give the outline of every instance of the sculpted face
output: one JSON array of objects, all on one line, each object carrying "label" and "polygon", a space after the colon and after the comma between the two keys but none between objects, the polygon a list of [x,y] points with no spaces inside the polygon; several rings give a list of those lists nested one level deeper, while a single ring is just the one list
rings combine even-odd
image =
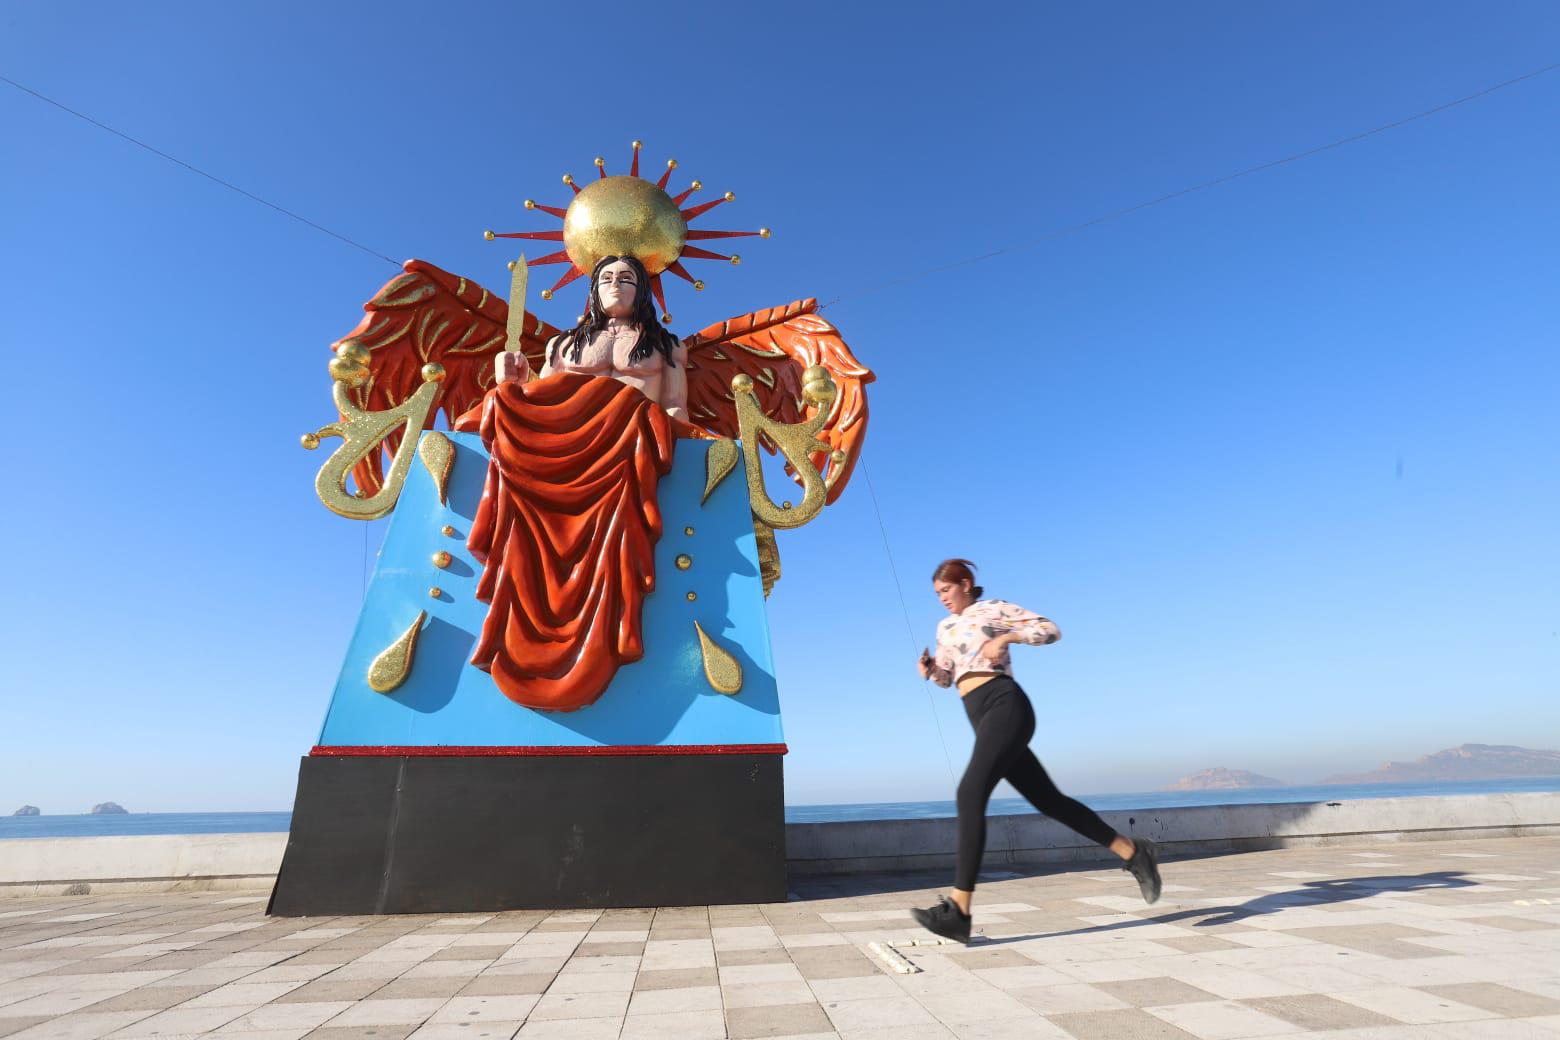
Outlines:
[{"label": "sculpted face", "polygon": [[633,269],[627,262],[619,260],[608,265],[599,272],[596,288],[603,312],[612,318],[626,318],[632,315],[639,289]]}]

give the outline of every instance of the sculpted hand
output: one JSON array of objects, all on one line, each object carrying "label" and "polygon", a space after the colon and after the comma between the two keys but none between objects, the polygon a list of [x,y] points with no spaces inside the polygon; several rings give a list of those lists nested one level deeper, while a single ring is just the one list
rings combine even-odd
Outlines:
[{"label": "sculpted hand", "polygon": [[524,382],[529,373],[529,364],[523,353],[507,351],[500,351],[495,357],[495,381],[499,384],[516,380]]}]

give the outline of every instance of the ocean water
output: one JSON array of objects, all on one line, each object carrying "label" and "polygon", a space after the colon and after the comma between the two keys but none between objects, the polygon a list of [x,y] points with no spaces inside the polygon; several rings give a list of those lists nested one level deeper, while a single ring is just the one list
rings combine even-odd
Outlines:
[{"label": "ocean water", "polygon": [[[1079,800],[1097,810],[1132,810],[1207,805],[1334,801],[1389,797],[1412,797],[1560,791],[1560,776],[1438,783],[1303,786],[1215,791],[1157,792],[1078,795]],[[0,839],[127,835],[284,832],[289,828],[291,813],[277,812],[187,813],[136,813],[105,815],[46,815],[34,817],[0,817]],[[893,803],[786,805],[786,822],[815,822],[952,817],[956,814],[953,800]],[[1020,798],[998,798],[991,801],[990,814],[1018,814],[1033,810]]]}]

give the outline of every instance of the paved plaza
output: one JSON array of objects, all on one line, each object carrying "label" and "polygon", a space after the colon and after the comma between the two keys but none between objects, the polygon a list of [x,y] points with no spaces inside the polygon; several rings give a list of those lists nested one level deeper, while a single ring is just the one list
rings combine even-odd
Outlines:
[{"label": "paved plaza", "polygon": [[[904,910],[933,900],[945,873],[796,878],[791,902],[763,906],[305,919],[266,919],[263,895],[226,892],[0,899],[0,1035],[15,1040],[81,1040],[218,1036],[259,1040],[498,1040],[538,1038],[839,1038],[843,1040],[1227,1038],[1301,1036],[1372,1040],[1560,1038],[1560,837],[1282,850],[1167,862],[1163,902],[1146,908],[1127,874],[1101,869],[991,876],[983,881],[975,922],[983,936],[968,948],[907,945],[920,937]],[[896,975],[868,946],[888,942],[921,971]]]}]

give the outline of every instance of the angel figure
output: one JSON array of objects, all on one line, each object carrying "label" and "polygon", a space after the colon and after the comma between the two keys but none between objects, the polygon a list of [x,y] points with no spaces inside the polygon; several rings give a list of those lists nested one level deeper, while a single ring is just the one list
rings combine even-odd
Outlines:
[{"label": "angel figure", "polygon": [[[546,357],[540,372],[541,379],[559,371],[611,377],[634,387],[662,407],[673,417],[687,422],[686,347],[656,322],[647,269],[635,256],[608,256],[597,260],[592,275],[586,312],[574,328],[550,338],[546,346]],[[525,381],[530,368],[522,353],[505,351],[495,358],[496,382]]]},{"label": "angel figure", "polygon": [[[665,271],[695,283],[679,262],[685,257],[737,261],[689,244],[689,240],[769,232],[689,231],[688,221],[731,197],[680,209],[695,187],[673,197],[664,190],[675,161],[657,183],[638,177],[638,142],[631,174],[602,178],[580,189],[568,209],[525,204],[564,218],[563,230],[495,236],[562,241],[566,248],[531,264],[569,263],[569,271],[543,298],[589,274],[587,305],[577,324],[564,331],[526,312],[516,329],[503,298],[423,261],[413,260],[366,305],[364,321],[332,348],[366,358],[367,377],[351,391],[353,405],[366,410],[394,409],[419,388],[423,366],[434,362],[445,371],[426,429],[441,410],[454,430],[478,433],[490,459],[485,489],[467,541],[483,568],[476,596],[490,607],[472,659],[510,699],[529,707],[567,711],[594,702],[619,666],[643,656],[640,607],[655,584],[653,549],[662,531],[655,490],[681,437],[735,439],[740,429],[733,380],[750,389],[767,419],[791,426],[816,417],[818,396],[804,392],[809,370],[825,369],[835,389],[808,461],[827,477],[827,502],[840,496],[859,452],[867,421],[865,386],[873,379],[809,299],[736,317],[679,340],[655,317]],[[358,488],[377,492],[396,437],[354,471]]]}]

